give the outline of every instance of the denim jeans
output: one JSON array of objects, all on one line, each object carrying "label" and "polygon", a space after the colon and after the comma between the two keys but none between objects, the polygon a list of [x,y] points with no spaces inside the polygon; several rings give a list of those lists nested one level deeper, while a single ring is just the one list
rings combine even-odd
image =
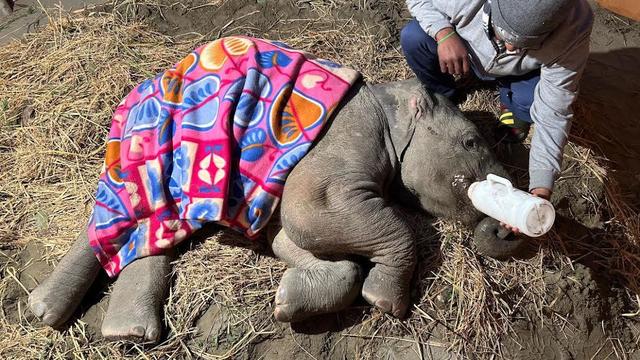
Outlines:
[{"label": "denim jeans", "polygon": [[[437,53],[437,42],[422,30],[418,22],[414,19],[402,29],[400,39],[404,55],[409,66],[424,85],[430,90],[450,98],[456,94],[454,79],[452,75],[441,72]],[[539,81],[540,75],[539,70],[518,76],[506,76],[496,78],[499,88],[501,104],[513,112],[515,118],[523,121],[532,122],[530,114],[530,108],[533,102],[535,88]]]}]

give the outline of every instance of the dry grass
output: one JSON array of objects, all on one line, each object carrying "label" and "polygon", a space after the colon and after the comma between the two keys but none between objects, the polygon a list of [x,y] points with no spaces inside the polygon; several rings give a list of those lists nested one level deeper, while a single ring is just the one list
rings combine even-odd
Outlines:
[{"label": "dry grass", "polygon": [[[149,32],[139,25],[117,23],[110,17],[71,17],[58,13],[51,19],[52,25],[28,37],[21,43],[15,42],[0,49],[0,57],[5,65],[0,71],[0,86],[3,106],[0,118],[2,129],[0,136],[0,168],[3,175],[0,184],[0,236],[3,248],[8,249],[34,241],[42,242],[45,248],[45,261],[53,262],[63,254],[87,218],[101,161],[112,110],[133,85],[165,68],[180,58],[193,44],[182,43],[178,44],[163,36]],[[10,314],[4,313],[0,320],[3,330],[0,358],[37,358],[47,354],[55,359],[69,355],[95,357],[99,354],[117,356],[123,352],[134,354],[137,350],[133,348],[120,351],[107,344],[94,344],[85,324],[77,323],[64,335],[45,329],[35,329],[26,317],[19,324],[7,318]],[[3,279],[0,288],[4,299],[11,298],[13,289],[6,274],[24,268],[30,264],[12,264],[3,262]]]},{"label": "dry grass", "polygon": [[[71,17],[56,13],[52,25],[20,42],[0,48],[0,107],[0,240],[4,256],[17,258],[17,249],[32,241],[44,245],[44,261],[54,263],[63,254],[88,215],[112,110],[133,85],[176,62],[201,39],[177,40],[152,32],[140,24],[107,14]],[[196,242],[175,262],[175,282],[165,307],[168,335],[161,345],[146,348],[123,342],[112,344],[100,340],[93,324],[78,322],[62,333],[39,327],[23,308],[28,279],[19,276],[31,263],[2,261],[0,329],[0,358],[224,358],[246,356],[251,341],[283,336],[281,327],[270,317],[274,292],[285,266],[279,261],[251,250],[260,244],[245,243],[227,232],[212,235],[213,241]],[[544,273],[573,267],[573,260],[563,244],[566,240],[556,233],[541,242],[545,245],[528,259],[501,263],[476,255],[469,233],[454,224],[436,222],[434,232],[430,224],[423,224],[415,298],[419,298],[408,321],[400,321],[368,309],[356,309],[357,324],[343,329],[341,340],[358,339],[356,353],[361,358],[374,358],[380,342],[398,339],[410,343],[422,356],[426,347],[442,348],[466,357],[493,358],[503,356],[502,342],[513,333],[513,319],[533,309],[541,321],[546,304]],[[374,82],[404,78],[410,75],[392,38],[378,38],[373,31],[352,18],[333,17],[332,21],[280,38],[289,44],[354,67]],[[637,212],[625,205],[614,182],[607,175],[607,162],[586,147],[573,144],[566,160],[577,164],[581,177],[595,178],[606,190],[606,203],[586,187],[583,192],[593,205],[592,211],[610,215],[608,248],[591,248],[634,294],[640,294],[637,244],[640,227]],[[225,309],[225,328],[214,340],[204,339],[194,330],[197,320],[216,303]],[[490,91],[476,91],[462,108],[495,113],[497,105]],[[334,14],[339,2],[309,2],[319,19]],[[245,244],[247,248],[227,246],[228,242]]]}]

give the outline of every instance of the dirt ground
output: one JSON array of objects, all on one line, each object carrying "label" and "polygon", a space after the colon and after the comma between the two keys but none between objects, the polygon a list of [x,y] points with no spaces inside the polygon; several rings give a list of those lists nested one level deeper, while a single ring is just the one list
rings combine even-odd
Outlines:
[{"label": "dirt ground", "polygon": [[[531,242],[521,258],[499,262],[476,255],[470,235],[452,223],[415,224],[420,230],[420,264],[416,272],[412,313],[401,321],[379,313],[360,300],[347,311],[292,325],[276,323],[271,315],[273,296],[284,267],[262,243],[250,243],[231,233],[212,229],[182,247],[175,265],[173,286],[165,307],[167,329],[159,346],[138,346],[126,342],[108,343],[101,339],[99,328],[109,297],[108,281],[102,277],[72,321],[61,332],[42,327],[26,309],[26,294],[47,276],[86,218],[100,161],[100,141],[109,123],[108,116],[92,117],[91,145],[72,139],[77,152],[92,153],[67,172],[59,173],[39,165],[0,168],[0,173],[16,175],[21,181],[0,180],[0,264],[0,328],[0,358],[140,358],[337,359],[370,358],[395,359],[639,359],[640,323],[640,259],[638,215],[640,201],[640,25],[596,7],[591,56],[583,78],[581,94],[562,173],[552,198],[559,215],[551,235]],[[146,28],[125,27],[113,40],[124,45],[139,42],[134,58],[140,59],[140,66],[119,68],[129,85],[104,89],[111,96],[100,105],[108,109],[137,81],[180,58],[179,54],[160,54],[162,61],[144,68],[154,49],[176,49],[228,35],[243,34],[280,40],[357,69],[372,83],[411,77],[399,49],[399,31],[410,17],[402,0],[347,1],[343,0],[194,0],[178,2],[163,0],[142,2],[122,1],[94,6],[78,14],[88,17],[111,14],[103,29],[142,22]],[[35,91],[20,101],[0,96],[3,108],[0,164],[19,162],[30,148],[13,139],[17,122],[29,132],[44,129],[53,136],[41,114],[45,95]],[[4,44],[37,25],[65,17],[58,11],[42,12],[36,2],[18,0],[15,14],[0,20],[0,41]],[[498,101],[490,88],[471,89],[462,109],[483,128],[494,120]],[[496,149],[521,185],[526,184],[527,147]],[[64,2],[65,9],[80,9],[83,2]],[[14,78],[10,71],[3,70],[0,85]],[[89,30],[77,24],[78,37]],[[49,167],[60,166],[53,157]],[[61,199],[47,203],[47,196]]]}]

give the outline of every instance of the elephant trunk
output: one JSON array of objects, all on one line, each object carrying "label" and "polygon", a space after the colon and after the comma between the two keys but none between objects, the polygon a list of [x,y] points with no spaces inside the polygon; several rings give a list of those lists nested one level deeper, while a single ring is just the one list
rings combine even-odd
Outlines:
[{"label": "elephant trunk", "polygon": [[474,239],[478,252],[482,255],[501,260],[507,259],[518,255],[522,252],[525,239],[513,235],[510,231],[505,228],[496,220],[490,217],[486,217],[476,225],[474,233]]}]

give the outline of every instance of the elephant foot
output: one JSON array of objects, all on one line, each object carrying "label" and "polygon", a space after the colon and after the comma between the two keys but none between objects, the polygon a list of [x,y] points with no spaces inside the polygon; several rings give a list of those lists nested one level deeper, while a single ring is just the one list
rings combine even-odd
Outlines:
[{"label": "elephant foot", "polygon": [[504,260],[522,253],[525,243],[525,239],[515,237],[510,231],[505,228],[496,220],[487,216],[477,225],[474,231],[474,242],[478,251],[481,255],[490,257],[499,260]]},{"label": "elephant foot", "polygon": [[163,255],[140,258],[134,261],[122,270],[115,284],[111,295],[107,312],[102,325],[102,335],[108,340],[127,340],[135,342],[145,342],[158,343],[162,332],[162,308],[167,290],[170,283],[171,257]]},{"label": "elephant foot", "polygon": [[75,242],[70,250],[62,259],[48,278],[30,293],[28,302],[31,312],[46,324],[52,327],[58,327],[62,325],[71,317],[93,283],[100,269],[100,265],[89,245],[86,235],[82,234]]},{"label": "elephant foot", "polygon": [[364,282],[362,290],[362,295],[365,300],[385,313],[389,313],[398,318],[402,318],[406,313],[410,302],[409,289],[410,276],[400,276],[396,275],[385,266],[377,263],[370,271]]},{"label": "elephant foot", "polygon": [[309,269],[289,268],[283,276],[276,294],[274,315],[277,320],[283,322],[296,322],[315,315],[340,311],[350,305],[357,298],[361,283],[361,270],[359,265],[350,261],[341,261],[335,262],[323,261]]}]

